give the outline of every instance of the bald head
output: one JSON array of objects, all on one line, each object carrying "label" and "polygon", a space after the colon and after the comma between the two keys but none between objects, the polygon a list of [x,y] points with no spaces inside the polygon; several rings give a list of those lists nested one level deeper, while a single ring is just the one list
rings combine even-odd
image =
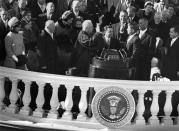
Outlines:
[{"label": "bald head", "polygon": [[88,33],[92,33],[93,29],[93,25],[91,20],[85,20],[82,24],[82,30],[88,32]]},{"label": "bald head", "polygon": [[47,20],[45,24],[45,30],[47,30],[51,33],[54,33],[55,29],[55,24],[53,20]]}]

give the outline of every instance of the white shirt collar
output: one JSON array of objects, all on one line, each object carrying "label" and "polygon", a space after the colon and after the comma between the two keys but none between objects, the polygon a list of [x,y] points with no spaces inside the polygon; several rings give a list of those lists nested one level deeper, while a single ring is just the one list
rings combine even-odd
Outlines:
[{"label": "white shirt collar", "polygon": [[54,36],[53,38],[53,33],[51,33],[46,27],[45,30],[45,31],[50,35],[53,40]]},{"label": "white shirt collar", "polygon": [[79,10],[78,12],[74,12],[75,16],[79,16]]},{"label": "white shirt collar", "polygon": [[144,30],[140,30],[139,37],[140,38],[144,35],[147,30],[147,28]]},{"label": "white shirt collar", "polygon": [[176,37],[171,40],[171,42],[170,46],[172,46],[179,36]]},{"label": "white shirt collar", "polygon": [[140,33],[144,34],[147,30],[147,28],[144,30],[140,30]]}]

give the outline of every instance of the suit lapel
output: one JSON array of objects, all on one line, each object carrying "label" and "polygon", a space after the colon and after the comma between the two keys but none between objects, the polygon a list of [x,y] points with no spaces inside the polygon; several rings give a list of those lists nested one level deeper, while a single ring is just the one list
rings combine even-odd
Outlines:
[{"label": "suit lapel", "polygon": [[177,38],[172,45],[173,46],[170,46],[171,42],[171,40],[169,44],[169,48],[176,48],[174,47],[178,44],[177,43],[179,44],[179,38]]},{"label": "suit lapel", "polygon": [[147,30],[141,37],[141,41],[145,39],[147,35]]},{"label": "suit lapel", "polygon": [[126,48],[129,49],[130,49],[131,45],[133,44],[135,39],[137,38],[135,37],[139,34],[135,34],[128,42],[127,40]]}]

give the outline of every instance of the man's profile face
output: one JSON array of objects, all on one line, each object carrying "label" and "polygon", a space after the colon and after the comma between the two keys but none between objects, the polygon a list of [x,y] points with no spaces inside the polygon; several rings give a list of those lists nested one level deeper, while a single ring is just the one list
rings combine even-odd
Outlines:
[{"label": "man's profile face", "polygon": [[121,12],[119,17],[120,21],[120,22],[125,23],[127,22],[128,18],[128,14],[124,12]]},{"label": "man's profile face", "polygon": [[55,11],[55,7],[53,3],[49,3],[47,6],[47,12],[52,13]]},{"label": "man's profile face", "polygon": [[72,3],[72,9],[74,12],[78,12],[80,8],[80,2],[76,2],[76,0]]},{"label": "man's profile face", "polygon": [[8,19],[8,15],[7,11],[3,10],[2,10],[0,14],[1,15],[1,19],[5,21]]},{"label": "man's profile face", "polygon": [[172,39],[177,37],[178,35],[178,33],[174,31],[176,30],[174,28],[170,28],[170,32],[169,33],[171,39],[172,37]]}]

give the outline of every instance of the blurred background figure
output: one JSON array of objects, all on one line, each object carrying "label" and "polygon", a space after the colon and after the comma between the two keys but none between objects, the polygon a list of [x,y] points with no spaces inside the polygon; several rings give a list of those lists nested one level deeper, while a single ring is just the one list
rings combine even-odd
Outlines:
[{"label": "blurred background figure", "polygon": [[39,18],[39,16],[44,14],[45,12],[46,14],[46,0],[35,0],[33,3],[29,4],[29,7],[32,12],[32,17],[37,19],[38,16]]},{"label": "blurred background figure", "polygon": [[40,30],[43,30],[45,26],[45,22],[48,20],[53,20],[55,23],[57,20],[56,16],[55,18],[55,12],[54,14],[55,10],[55,6],[54,3],[50,2],[48,4],[47,2],[46,9],[46,13],[42,15],[40,15],[37,17],[37,21],[36,22]]},{"label": "blurred background figure", "polygon": [[143,18],[143,17],[147,18],[149,22],[153,20],[153,18],[155,10],[153,8],[154,4],[153,6],[153,2],[149,1],[146,1],[144,5],[144,9],[140,9],[138,10],[137,15],[139,18]]},{"label": "blurred background figure", "polygon": [[25,10],[23,14],[23,18],[21,20],[21,25],[23,33],[23,39],[25,47],[25,51],[27,55],[27,66],[29,70],[34,71],[38,71],[39,67],[39,55],[37,51],[37,42],[39,35],[40,31],[37,25],[33,19],[32,18],[32,12],[29,10]]},{"label": "blurred background figure", "polygon": [[4,62],[6,56],[5,45],[5,41],[4,40],[6,36],[9,31],[8,22],[8,12],[3,8],[1,8],[0,11],[0,65],[2,66]]},{"label": "blurred background figure", "polygon": [[167,7],[164,0],[160,0],[158,3],[154,3],[154,7],[155,11],[161,13],[162,11],[167,9]]}]

